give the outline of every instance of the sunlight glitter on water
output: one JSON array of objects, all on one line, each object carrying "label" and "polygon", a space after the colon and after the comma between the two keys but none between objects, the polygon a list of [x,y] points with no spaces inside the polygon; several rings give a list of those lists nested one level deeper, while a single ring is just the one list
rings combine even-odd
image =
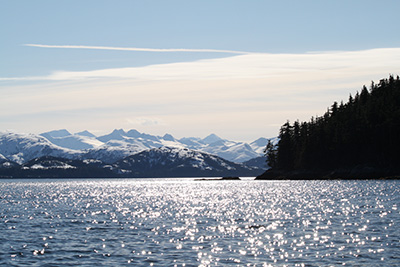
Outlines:
[{"label": "sunlight glitter on water", "polygon": [[397,226],[400,216],[398,209],[400,186],[400,181],[262,181],[194,181],[190,179],[138,179],[134,180],[66,180],[0,181],[0,265],[33,265],[38,264],[91,266],[98,263],[107,265],[160,266],[219,266],[234,265],[267,266],[374,265],[392,265],[400,261],[400,232]]}]

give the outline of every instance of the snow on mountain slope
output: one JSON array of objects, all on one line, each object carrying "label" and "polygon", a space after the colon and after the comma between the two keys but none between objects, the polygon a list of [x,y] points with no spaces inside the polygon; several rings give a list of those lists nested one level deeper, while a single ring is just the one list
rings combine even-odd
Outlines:
[{"label": "snow on mountain slope", "polygon": [[54,138],[64,137],[72,135],[71,134],[71,133],[65,129],[61,129],[59,130],[55,130],[44,133],[45,134]]},{"label": "snow on mountain slope", "polygon": [[231,141],[227,140],[220,139],[220,140],[207,145],[199,149],[199,150],[207,152],[218,156],[233,162],[243,162],[256,157],[260,156],[258,152],[257,154],[247,143]]},{"label": "snow on mountain slope", "polygon": [[202,141],[206,144],[211,144],[218,141],[222,140],[221,138],[214,134],[210,134],[210,135],[203,139]]},{"label": "snow on mountain slope", "polygon": [[[1,154],[0,155],[0,169],[7,169],[17,167],[20,165],[16,163],[7,159],[6,157]],[[1,178],[1,174],[0,176]]]},{"label": "snow on mountain slope", "polygon": [[87,130],[83,131],[82,131],[74,134],[76,135],[89,137],[96,138],[96,136],[88,131]]},{"label": "snow on mountain slope", "polygon": [[206,145],[201,138],[191,137],[187,137],[189,138],[182,138],[178,140],[180,143],[185,145],[186,147],[197,150],[205,146]]},{"label": "snow on mountain slope", "polygon": [[219,137],[214,134],[212,134],[203,139],[197,138],[185,138],[179,139],[179,142],[184,144],[188,148],[205,152],[219,156],[230,161],[242,163],[253,158],[261,156],[263,154],[253,150],[256,149],[261,150],[254,144],[254,148],[243,142],[239,142],[226,140]]},{"label": "snow on mountain slope", "polygon": [[268,140],[272,140],[271,141],[274,145],[275,143],[276,145],[279,140],[278,136],[273,138],[260,138],[256,140],[251,143],[250,144],[250,145],[254,151],[261,155],[265,154],[264,153],[264,151],[268,142]]},{"label": "snow on mountain slope", "polygon": [[82,154],[82,152],[63,148],[55,145],[45,138],[41,136],[30,134],[24,134],[8,133],[0,132],[0,153],[5,157],[10,160],[20,164],[35,158],[49,155],[51,156],[69,158],[75,158]]},{"label": "snow on mountain slope", "polygon": [[24,164],[23,169],[28,169],[37,170],[42,169],[40,170],[57,169],[76,169],[76,167],[72,165],[67,163],[65,159],[61,159],[50,157],[43,157],[39,158],[36,158],[30,161],[26,164]]},{"label": "snow on mountain slope", "polygon": [[237,175],[257,175],[261,170],[247,167],[240,164],[234,163],[213,155],[207,153],[191,150],[186,148],[166,147],[161,147],[148,150],[142,152],[128,157],[113,164],[113,168],[119,169],[121,173],[125,173],[127,176],[138,177],[193,177],[202,176]]},{"label": "snow on mountain slope", "polygon": [[53,131],[39,134],[44,137],[52,143],[61,147],[71,149],[78,150],[89,149],[97,147],[103,145],[103,142],[100,141],[93,137],[81,135],[71,135],[68,131],[64,130],[57,131]]},{"label": "snow on mountain slope", "polygon": [[248,143],[231,141],[223,139],[214,134],[211,134],[203,139],[194,137],[175,139],[171,134],[166,134],[162,137],[141,133],[136,130],[131,130],[127,132],[121,129],[117,130],[118,129],[107,135],[99,137],[98,140],[103,141],[118,140],[122,142],[132,144],[143,148],[143,150],[165,146],[183,148],[187,148],[195,150],[202,151],[216,155],[228,160],[241,163],[256,157],[262,156],[267,142],[267,139],[260,138],[249,145]]},{"label": "snow on mountain slope", "polygon": [[116,161],[132,155],[138,153],[147,149],[148,148],[140,144],[132,144],[124,142],[125,141],[112,140],[96,148],[90,149],[86,151],[82,158],[91,159],[95,159],[100,160],[106,163],[113,163]]},{"label": "snow on mountain slope", "polygon": [[[81,155],[80,158],[90,158],[99,159],[108,163],[112,163],[125,157],[153,148],[159,148],[164,146],[180,148],[186,148],[205,152],[219,156],[230,161],[241,163],[256,157],[262,156],[268,139],[261,138],[249,144],[242,142],[231,141],[223,139],[214,134],[212,134],[203,139],[194,137],[175,139],[170,133],[163,136],[154,136],[149,134],[141,133],[136,130],[130,130],[126,132],[122,129],[116,129],[109,134],[98,137],[93,137],[94,135],[87,131],[73,134],[64,129],[40,134],[53,144],[60,148],[61,147],[68,150],[74,150]],[[18,155],[13,156],[18,160]]]},{"label": "snow on mountain slope", "polygon": [[105,143],[112,140],[122,140],[126,139],[124,137],[128,134],[122,129],[115,129],[112,133],[98,137],[96,138],[100,141],[104,143]]},{"label": "snow on mountain slope", "polygon": [[52,143],[61,147],[67,148],[69,149],[78,150],[89,149],[101,146],[104,144],[100,141],[94,138],[83,136],[76,135],[72,135],[68,136],[55,138],[42,134],[42,136],[49,140]]},{"label": "snow on mountain slope", "polygon": [[4,155],[0,154],[0,162],[7,161],[7,159]]},{"label": "snow on mountain slope", "polygon": [[139,146],[143,146],[145,150],[146,149],[154,148],[163,146],[162,139],[162,138],[155,136],[143,133],[141,133],[135,130],[131,130],[127,132],[126,132],[122,129],[115,129],[113,132],[107,135],[101,136],[97,138],[99,140],[103,142],[113,141],[115,140],[122,141],[128,144],[138,145]]}]

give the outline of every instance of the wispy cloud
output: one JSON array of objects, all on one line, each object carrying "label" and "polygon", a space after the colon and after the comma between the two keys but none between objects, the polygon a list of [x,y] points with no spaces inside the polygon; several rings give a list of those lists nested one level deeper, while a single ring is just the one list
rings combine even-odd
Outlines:
[{"label": "wispy cloud", "polygon": [[288,120],[308,120],[311,116],[322,115],[333,101],[347,100],[349,93],[353,94],[365,84],[387,77],[391,74],[397,75],[400,68],[400,48],[387,48],[360,51],[326,52],[307,54],[254,54],[238,55],[222,58],[154,65],[132,68],[120,68],[85,71],[63,71],[55,72],[43,77],[27,77],[20,81],[14,80],[0,85],[2,96],[0,100],[0,120],[6,128],[30,127],[34,129],[45,122],[53,127],[74,128],[80,126],[75,130],[90,129],[110,129],[128,125],[142,131],[161,132],[179,131],[183,136],[196,134],[202,136],[212,131],[226,137],[240,140],[240,136],[263,135],[269,137],[276,134],[277,126]]},{"label": "wispy cloud", "polygon": [[0,81],[38,81],[42,80],[57,81],[93,79],[128,79],[152,81],[205,80],[251,79],[285,77],[284,83],[304,81],[314,81],[327,79],[340,81],[342,78],[351,79],[361,75],[366,76],[384,72],[387,75],[399,69],[400,55],[400,48],[384,48],[358,51],[344,51],[297,54],[254,54],[236,55],[224,58],[199,60],[191,62],[182,62],[152,65],[139,67],[114,68],[83,71],[57,71],[44,76],[0,78]]},{"label": "wispy cloud", "polygon": [[148,48],[126,47],[120,47],[98,46],[72,45],[56,45],[34,44],[24,44],[24,46],[43,48],[47,48],[70,49],[81,49],[104,50],[111,50],[124,51],[147,52],[184,52],[207,53],[218,53],[241,54],[250,54],[251,52],[240,51],[230,50],[206,49],[196,49],[176,48],[170,49]]}]

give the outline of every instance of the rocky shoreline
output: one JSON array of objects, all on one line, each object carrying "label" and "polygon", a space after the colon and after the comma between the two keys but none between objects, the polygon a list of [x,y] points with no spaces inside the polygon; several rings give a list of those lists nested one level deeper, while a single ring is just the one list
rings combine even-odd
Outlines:
[{"label": "rocky shoreline", "polygon": [[270,169],[255,178],[255,180],[326,180],[345,179],[354,180],[377,179],[394,179],[392,180],[400,179],[400,171],[394,168],[388,169],[382,169],[374,167],[364,166],[357,166],[353,168],[330,170],[298,170],[292,171],[278,170]]}]

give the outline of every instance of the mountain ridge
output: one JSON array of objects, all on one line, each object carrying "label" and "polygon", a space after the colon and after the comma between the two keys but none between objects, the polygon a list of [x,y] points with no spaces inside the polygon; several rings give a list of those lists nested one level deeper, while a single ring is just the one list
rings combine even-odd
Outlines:
[{"label": "mountain ridge", "polygon": [[193,150],[167,147],[149,149],[127,157],[112,164],[108,164],[99,160],[87,159],[69,159],[51,156],[44,156],[33,159],[23,164],[11,163],[4,158],[0,158],[0,178],[141,178],[194,177],[239,176],[255,176],[263,171],[256,167],[251,167],[241,164],[234,163],[210,154]]},{"label": "mountain ridge", "polygon": [[[249,158],[254,155],[258,156],[251,148],[249,144],[236,142],[213,137],[215,142],[207,144],[200,138],[184,138],[182,143],[169,134],[162,136],[155,136],[140,133],[135,130],[126,131],[119,129],[110,134],[118,139],[110,138],[107,142],[93,148],[77,150],[60,146],[53,143],[71,139],[78,140],[93,140],[93,137],[76,134],[68,134],[66,130],[47,132],[42,135],[26,134],[19,134],[7,132],[0,132],[0,176],[4,177],[15,176],[28,177],[26,176],[55,177],[62,175],[68,177],[89,176],[89,169],[98,177],[107,176],[126,177],[133,173],[135,177],[144,176],[148,177],[153,176],[191,176],[195,177],[204,176],[237,176],[241,174],[248,176],[258,175],[263,170],[265,165],[260,164],[260,160],[252,161],[235,162],[215,154],[216,150],[221,155],[233,156],[239,157],[244,155]],[[140,152],[154,162],[161,158],[170,158],[173,154],[177,162],[170,161],[171,169],[162,168],[165,164],[157,165],[158,171],[142,170],[134,172],[124,171],[115,172],[110,169],[122,169],[114,164],[130,157],[139,157]],[[38,165],[34,168],[30,167],[20,172],[14,172],[20,167],[25,168],[28,162],[41,159],[45,160],[47,156],[59,158],[59,163],[52,168],[43,168]],[[100,162],[105,166],[112,166],[104,175],[100,174],[101,168],[83,168],[81,162],[87,160]],[[206,158],[212,168],[203,167],[205,161],[193,163],[200,158]],[[71,161],[80,166],[79,168],[61,168],[70,165],[67,161]],[[222,166],[231,166],[231,170],[226,169]],[[251,151],[250,156],[246,154],[246,150]],[[193,158],[182,157],[191,154]],[[163,155],[154,159],[155,154]],[[87,131],[83,132],[87,135],[91,133]],[[179,160],[184,163],[179,164]]]},{"label": "mountain ridge", "polygon": [[[66,129],[56,130],[40,134],[45,137],[52,143],[62,147],[98,155],[102,151],[106,154],[113,155],[113,159],[117,159],[119,150],[122,156],[126,156],[130,153],[135,153],[149,149],[167,146],[186,148],[205,152],[217,155],[230,161],[241,163],[260,156],[264,154],[264,149],[268,139],[264,138],[260,138],[250,144],[243,142],[233,141],[221,138],[215,134],[210,134],[204,138],[192,137],[185,137],[178,139],[167,133],[162,136],[158,136],[140,132],[134,129],[126,131],[123,129],[114,129],[111,133],[103,135],[97,137],[86,130],[82,132],[74,134],[70,134]],[[104,155],[101,160],[106,160]],[[263,140],[266,142],[262,145]]]}]

